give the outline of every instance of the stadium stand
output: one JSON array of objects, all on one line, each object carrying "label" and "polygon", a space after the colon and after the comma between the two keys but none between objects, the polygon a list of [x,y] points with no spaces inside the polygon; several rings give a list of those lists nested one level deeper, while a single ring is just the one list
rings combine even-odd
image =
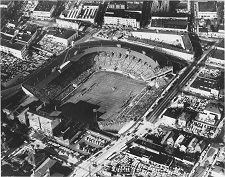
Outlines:
[{"label": "stadium stand", "polygon": [[[76,61],[71,61],[72,65],[61,73],[61,74],[43,87],[39,89],[34,92],[29,86],[25,85],[26,88],[32,93],[39,98],[42,97],[43,100],[52,100],[61,101],[71,93],[75,89],[74,85],[79,86],[83,82],[95,72],[101,70],[106,70],[117,72],[117,71],[138,80],[145,81],[154,79],[159,76],[162,76],[168,73],[173,71],[173,66],[166,66],[161,68],[160,66],[152,67],[150,62],[144,61],[136,56],[132,55],[132,53],[127,53],[119,51],[112,51],[106,50],[106,51],[90,53],[84,56]],[[164,80],[159,80],[159,84],[160,86]]]}]

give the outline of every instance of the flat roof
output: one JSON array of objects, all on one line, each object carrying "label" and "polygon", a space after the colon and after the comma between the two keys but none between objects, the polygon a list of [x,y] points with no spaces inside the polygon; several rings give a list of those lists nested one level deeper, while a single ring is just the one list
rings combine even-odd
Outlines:
[{"label": "flat roof", "polygon": [[1,30],[1,33],[6,33],[12,35],[14,35],[15,29],[6,27],[5,25]]},{"label": "flat roof", "polygon": [[56,2],[50,1],[41,1],[43,2],[39,2],[37,6],[35,7],[34,11],[43,11],[48,12],[52,9],[53,5],[56,5]]},{"label": "flat roof", "polygon": [[176,119],[180,118],[179,117],[182,113],[182,109],[174,108],[168,108],[163,115]]},{"label": "flat roof", "polygon": [[218,46],[219,47],[225,48],[224,47],[224,40],[223,38]]},{"label": "flat roof", "polygon": [[25,33],[21,34],[23,35],[18,34],[17,36],[17,40],[20,40],[24,42],[28,42],[31,38],[33,36]]},{"label": "flat roof", "polygon": [[52,35],[60,38],[67,39],[76,33],[76,31],[74,30],[65,29],[61,29],[59,30],[51,30],[46,34],[51,34]]},{"label": "flat roof", "polygon": [[109,9],[111,10],[107,10],[105,14],[105,16],[118,17],[124,18],[135,19],[138,21],[140,21],[141,17],[141,13],[136,12],[128,11],[121,9]]},{"label": "flat roof", "polygon": [[217,10],[216,11],[216,6],[217,2],[215,1],[209,1],[205,2],[198,2],[199,10],[199,12],[216,12]]},{"label": "flat roof", "polygon": [[217,87],[217,81],[210,79],[207,78],[197,77],[193,83],[192,82],[191,87],[199,89],[210,92],[212,88],[213,89],[217,89],[215,90],[219,89]]},{"label": "flat roof", "polygon": [[213,54],[210,56],[213,58],[224,60],[225,52],[224,54],[225,51],[223,50],[215,49]]},{"label": "flat roof", "polygon": [[151,27],[155,27],[168,28],[185,29],[187,28],[188,23],[188,19],[175,17],[167,18],[169,17],[160,17],[158,18],[152,18],[151,25]]},{"label": "flat roof", "polygon": [[[23,42],[27,42],[31,39],[32,35],[25,33],[22,31],[23,32],[19,32],[16,36],[15,40],[19,40]],[[1,30],[2,35],[7,36],[7,37],[2,37],[6,39],[8,37],[8,40],[12,40],[10,39],[9,38],[12,38],[6,35],[4,33],[14,36],[16,29],[6,27],[5,25]]]},{"label": "flat roof", "polygon": [[11,43],[11,39],[8,39],[8,41],[5,37],[4,38],[2,34],[0,38],[1,40],[1,45],[7,47],[12,48],[18,50],[22,50],[24,48],[25,44],[18,42]]}]

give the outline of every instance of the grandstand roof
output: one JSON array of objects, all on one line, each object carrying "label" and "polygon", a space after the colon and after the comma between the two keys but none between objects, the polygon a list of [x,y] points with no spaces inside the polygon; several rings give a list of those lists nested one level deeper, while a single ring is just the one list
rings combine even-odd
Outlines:
[{"label": "grandstand roof", "polygon": [[37,6],[35,7],[34,11],[42,11],[49,12],[52,8],[55,4],[56,6],[56,2],[50,1],[41,1],[43,2],[39,2]]}]

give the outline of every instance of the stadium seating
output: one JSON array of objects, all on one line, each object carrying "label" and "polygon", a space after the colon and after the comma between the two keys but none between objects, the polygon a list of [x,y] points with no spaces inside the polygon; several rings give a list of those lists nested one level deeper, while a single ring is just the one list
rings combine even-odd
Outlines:
[{"label": "stadium seating", "polygon": [[[139,80],[148,80],[154,77],[159,76],[165,74],[169,71],[172,71],[172,67],[168,67],[160,68],[160,67],[153,69],[150,64],[132,55],[129,55],[125,53],[106,51],[97,53],[93,53],[86,55],[77,61],[73,64],[66,70],[61,73],[57,78],[53,80],[49,83],[43,88],[39,90],[40,94],[47,99],[53,99],[60,101],[73,91],[75,88],[72,86],[73,84],[80,85],[84,80],[95,72],[102,69],[107,71],[107,69],[117,71],[123,72],[124,74],[131,75],[135,78]],[[158,79],[158,85],[164,85],[165,83],[163,79]]]}]

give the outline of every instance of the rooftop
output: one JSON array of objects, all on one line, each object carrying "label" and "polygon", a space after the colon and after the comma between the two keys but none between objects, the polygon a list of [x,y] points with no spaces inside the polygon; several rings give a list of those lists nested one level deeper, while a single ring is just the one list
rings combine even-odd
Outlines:
[{"label": "rooftop", "polygon": [[6,27],[5,25],[1,30],[1,33],[6,33],[12,35],[14,35],[15,31],[15,29]]},{"label": "rooftop", "polygon": [[209,1],[205,2],[198,2],[199,10],[201,12],[216,12],[216,3],[218,2],[214,1]]},{"label": "rooftop", "polygon": [[217,82],[215,80],[199,77],[197,77],[193,83],[192,82],[191,87],[199,89],[206,91],[211,92],[211,89],[217,89]]},{"label": "rooftop", "polygon": [[55,4],[56,6],[56,2],[52,1],[41,1],[43,2],[39,2],[37,6],[35,7],[34,11],[42,11],[49,12],[52,8]]},{"label": "rooftop", "polygon": [[219,47],[224,48],[224,40],[223,38],[218,46]]},{"label": "rooftop", "polygon": [[224,56],[225,56],[224,50],[221,50],[215,49],[213,54],[210,56],[213,58],[224,60]]},{"label": "rooftop", "polygon": [[49,30],[47,34],[52,35],[56,37],[63,38],[63,39],[67,39],[72,36],[72,35],[76,33],[76,31],[72,30],[64,29],[61,29],[57,30]]},{"label": "rooftop", "polygon": [[105,16],[118,17],[124,18],[135,19],[138,21],[140,21],[141,17],[141,13],[128,11],[121,9],[111,9],[107,11],[106,10]]},{"label": "rooftop", "polygon": [[[31,39],[32,35],[28,34],[23,31],[19,31],[21,32],[18,32],[15,39],[18,40],[22,41],[20,42],[24,42],[26,43]],[[7,34],[11,35],[9,36],[14,36],[16,29],[6,27],[5,25],[1,30],[2,35],[3,33],[3,38],[10,40],[11,40]],[[4,36],[8,36],[8,37],[4,37]]]},{"label": "rooftop", "polygon": [[168,108],[163,115],[176,119],[181,115],[182,111],[182,109],[172,108]]},{"label": "rooftop", "polygon": [[0,36],[1,42],[1,46],[6,46],[4,47],[12,48],[18,50],[22,50],[25,46],[25,44],[18,42],[13,42],[15,43],[11,42],[11,38],[7,36],[1,34],[1,38]]},{"label": "rooftop", "polygon": [[169,28],[184,29],[186,29],[188,24],[188,20],[186,16],[185,18],[183,17],[152,17],[151,23],[151,27]]},{"label": "rooftop", "polygon": [[220,111],[217,105],[210,103],[205,107],[205,110],[215,113],[220,114]]}]

